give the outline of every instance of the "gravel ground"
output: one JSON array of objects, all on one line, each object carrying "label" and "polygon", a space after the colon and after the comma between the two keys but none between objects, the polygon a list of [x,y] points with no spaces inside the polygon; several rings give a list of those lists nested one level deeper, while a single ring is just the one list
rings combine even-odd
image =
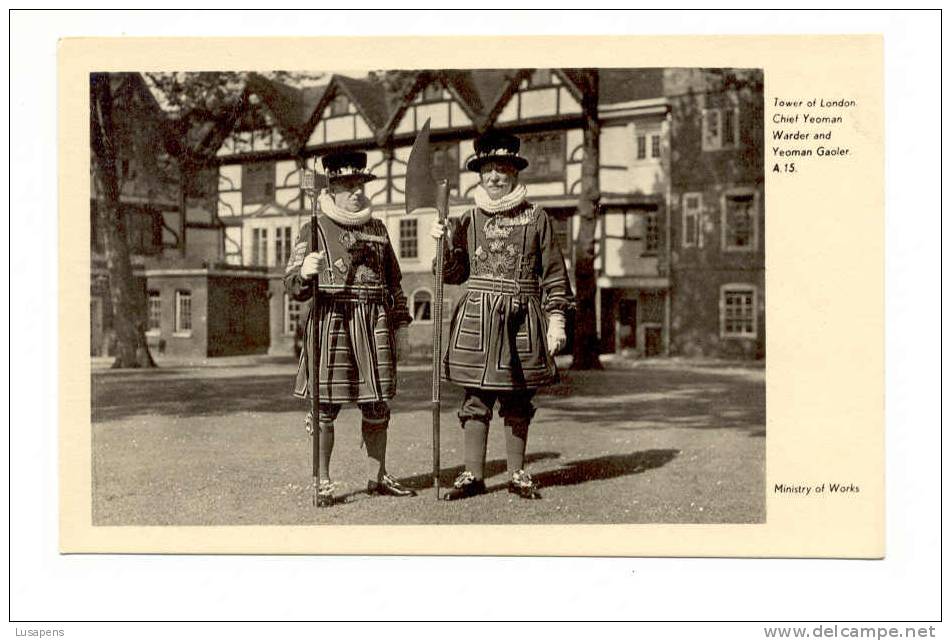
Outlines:
[{"label": "gravel ground", "polygon": [[[662,360],[642,361],[608,360],[604,372],[563,372],[563,380],[537,397],[538,412],[529,437],[527,468],[541,485],[543,501],[523,501],[506,492],[505,453],[500,420],[494,420],[489,437],[487,495],[455,503],[435,502],[431,482],[430,372],[426,366],[403,367],[389,434],[388,469],[421,494],[415,498],[370,497],[365,494],[366,458],[360,447],[359,412],[346,408],[338,418],[332,473],[340,485],[336,507],[318,510],[311,506],[311,444],[301,421],[307,404],[290,396],[295,364],[287,359],[246,359],[213,366],[163,367],[150,371],[93,370],[93,523],[103,525],[542,523],[756,523],[765,521],[765,385],[762,364]],[[458,387],[444,384],[441,483],[445,488],[462,468],[462,434],[454,412],[462,396]]]}]

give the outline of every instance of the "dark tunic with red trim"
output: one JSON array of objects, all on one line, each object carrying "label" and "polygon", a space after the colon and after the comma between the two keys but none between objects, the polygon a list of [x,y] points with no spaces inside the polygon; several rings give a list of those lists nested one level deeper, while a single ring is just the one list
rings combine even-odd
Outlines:
[{"label": "dark tunic with red trim", "polygon": [[[396,391],[396,362],[394,344],[395,330],[412,322],[401,286],[401,272],[384,223],[373,218],[360,226],[345,226],[323,215],[318,224],[319,234],[318,251],[327,250],[327,265],[319,273],[318,305],[320,358],[319,398],[322,403],[337,403],[379,401],[392,398]],[[308,222],[301,229],[285,273],[285,288],[294,300],[307,302],[300,314],[306,321],[304,339],[294,391],[294,395],[303,398],[309,397],[313,370],[309,340],[311,334],[313,281],[300,277],[300,268],[306,255],[311,252],[311,226]]]},{"label": "dark tunic with red trim", "polygon": [[565,263],[549,217],[543,209],[527,202],[509,211],[493,215],[476,208],[450,221],[449,242],[445,257],[445,282],[449,284],[467,283],[467,292],[455,306],[444,363],[445,379],[464,386],[495,390],[516,390],[533,389],[554,382],[556,375],[555,364],[547,349],[547,316],[553,312],[566,313],[574,307],[574,299]]}]

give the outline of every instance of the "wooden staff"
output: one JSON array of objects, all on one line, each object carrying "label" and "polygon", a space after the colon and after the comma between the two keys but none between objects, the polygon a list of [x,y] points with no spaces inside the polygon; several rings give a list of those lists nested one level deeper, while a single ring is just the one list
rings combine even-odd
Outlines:
[{"label": "wooden staff", "polygon": [[[440,421],[441,399],[441,370],[442,342],[441,338],[444,292],[444,246],[447,241],[446,237],[436,240],[436,254],[434,276],[434,295],[432,315],[434,323],[433,342],[432,395],[433,462],[433,483],[436,499],[439,500],[440,484],[439,478],[440,466]],[[436,200],[437,214],[440,221],[445,224],[448,214],[449,184],[445,179],[437,183]]]},{"label": "wooden staff", "polygon": [[[320,269],[314,277],[312,287],[311,322],[309,329],[309,342],[311,349],[311,362],[313,366],[311,379],[312,423],[312,444],[313,506],[318,506],[319,474],[320,448],[319,429],[319,380],[320,350],[318,309],[319,273]],[[316,177],[316,166],[314,171],[303,170],[303,189],[310,195],[311,201],[311,247],[313,252],[318,251],[319,238]]]}]

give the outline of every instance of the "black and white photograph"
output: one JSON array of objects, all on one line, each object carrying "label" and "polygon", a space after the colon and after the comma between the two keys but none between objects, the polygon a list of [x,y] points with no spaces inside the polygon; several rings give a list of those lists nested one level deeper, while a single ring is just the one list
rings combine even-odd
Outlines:
[{"label": "black and white photograph", "polygon": [[760,524],[766,522],[766,364],[764,70],[700,67],[327,69],[304,70],[108,71],[90,73],[90,230],[91,498],[93,526],[553,524]]}]

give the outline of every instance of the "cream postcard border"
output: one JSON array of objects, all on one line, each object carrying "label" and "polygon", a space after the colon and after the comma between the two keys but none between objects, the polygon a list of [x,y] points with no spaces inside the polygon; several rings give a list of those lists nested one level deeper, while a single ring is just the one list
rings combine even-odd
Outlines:
[{"label": "cream postcard border", "polygon": [[[180,38],[70,39],[59,42],[60,412],[60,551],[67,552],[267,553],[495,555],[826,557],[876,558],[884,556],[884,228],[883,41],[881,35],[851,36],[502,37],[390,38],[380,47],[380,38]],[[93,71],[194,70],[347,69],[358,60],[360,68],[615,67],[762,67],[765,79],[766,317],[768,321],[766,373],[766,524],[548,525],[121,527],[92,525],[89,333],[83,320],[89,317],[89,177],[88,74]],[[852,149],[849,159],[807,162],[796,175],[773,174],[769,132],[773,98],[852,98],[857,104],[838,135]],[[830,482],[856,483],[859,494],[817,498],[774,494],[772,485]]]}]

